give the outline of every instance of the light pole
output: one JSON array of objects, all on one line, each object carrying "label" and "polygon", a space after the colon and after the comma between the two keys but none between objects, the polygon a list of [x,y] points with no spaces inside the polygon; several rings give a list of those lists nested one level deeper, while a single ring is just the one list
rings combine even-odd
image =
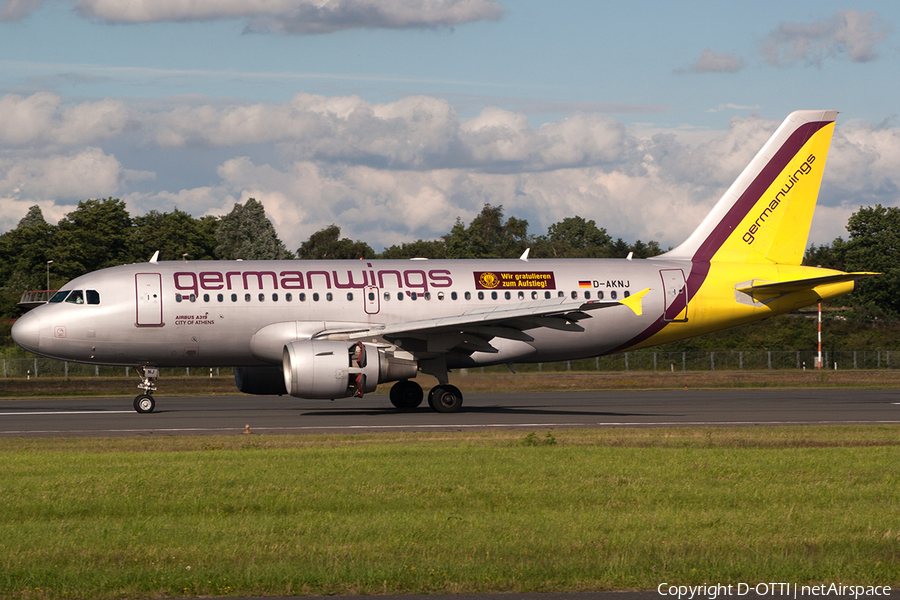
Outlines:
[{"label": "light pole", "polygon": [[50,266],[54,261],[52,260],[48,260],[47,263],[47,284],[46,290],[49,291],[50,289],[50,278],[49,274]]}]

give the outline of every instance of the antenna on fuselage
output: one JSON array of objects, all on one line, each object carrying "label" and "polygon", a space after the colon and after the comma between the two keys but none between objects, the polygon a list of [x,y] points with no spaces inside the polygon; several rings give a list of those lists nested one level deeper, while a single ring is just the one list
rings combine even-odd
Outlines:
[{"label": "antenna on fuselage", "polygon": [[151,264],[157,264],[160,251],[156,250],[149,262]]},{"label": "antenna on fuselage", "polygon": [[524,252],[518,259],[523,261],[528,262],[528,256],[531,248],[527,248]]}]

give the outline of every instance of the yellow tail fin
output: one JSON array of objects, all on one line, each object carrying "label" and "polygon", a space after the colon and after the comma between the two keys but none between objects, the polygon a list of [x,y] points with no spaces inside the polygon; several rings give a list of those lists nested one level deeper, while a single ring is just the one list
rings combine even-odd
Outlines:
[{"label": "yellow tail fin", "polygon": [[662,257],[678,259],[799,265],[802,261],[834,127],[837,111],[806,110],[791,113],[718,202],[708,216],[686,241]]}]

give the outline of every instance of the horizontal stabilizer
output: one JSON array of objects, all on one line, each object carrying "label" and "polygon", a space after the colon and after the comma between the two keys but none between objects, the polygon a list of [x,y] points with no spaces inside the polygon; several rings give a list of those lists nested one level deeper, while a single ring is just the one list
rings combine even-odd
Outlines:
[{"label": "horizontal stabilizer", "polygon": [[753,282],[749,285],[743,285],[735,289],[739,291],[754,296],[764,296],[769,297],[775,295],[811,290],[818,286],[855,281],[880,274],[872,272],[854,272],[828,276],[772,283],[773,282]]}]

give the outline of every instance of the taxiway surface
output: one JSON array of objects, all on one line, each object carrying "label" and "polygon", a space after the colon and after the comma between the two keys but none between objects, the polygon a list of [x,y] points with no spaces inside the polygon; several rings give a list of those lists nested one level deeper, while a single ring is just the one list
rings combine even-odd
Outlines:
[{"label": "taxiway surface", "polygon": [[279,397],[229,396],[181,397],[158,395],[154,414],[137,414],[132,410],[130,398],[35,399],[0,401],[0,436],[110,436],[239,434],[249,426],[251,432],[271,434],[376,432],[381,431],[443,431],[480,429],[711,426],[862,424],[900,424],[900,390],[775,390],[602,391],[466,395],[463,410],[454,414],[435,414],[425,404],[412,412],[399,412],[390,406],[387,395],[370,395],[365,398],[321,401]]}]

